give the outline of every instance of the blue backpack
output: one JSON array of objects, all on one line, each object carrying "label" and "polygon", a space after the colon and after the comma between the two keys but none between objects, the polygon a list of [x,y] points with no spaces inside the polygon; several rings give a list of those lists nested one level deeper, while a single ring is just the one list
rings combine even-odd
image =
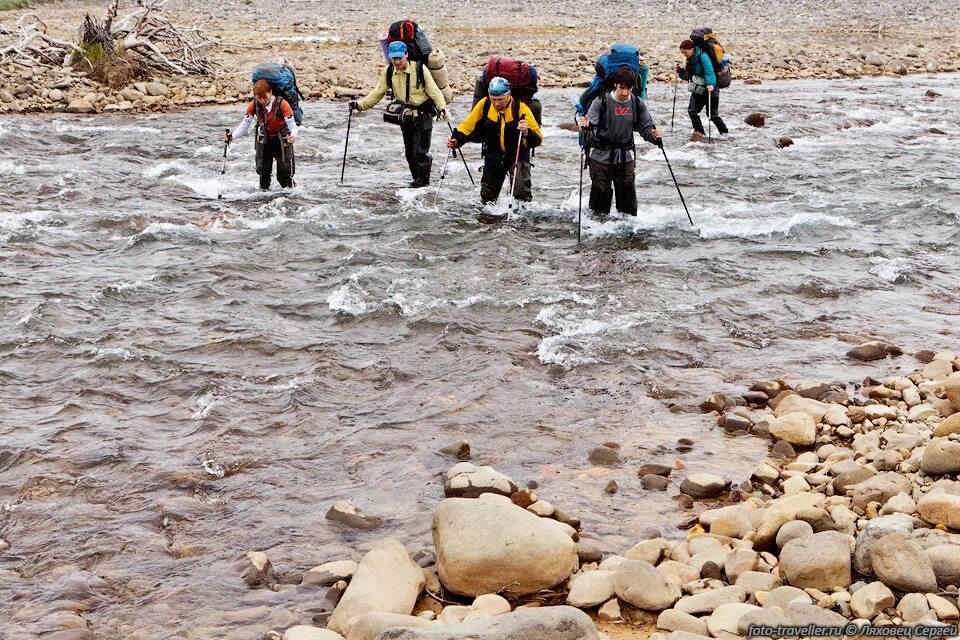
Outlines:
[{"label": "blue backpack", "polygon": [[280,96],[287,101],[293,111],[295,122],[299,126],[303,123],[304,115],[299,100],[304,97],[297,86],[294,71],[289,65],[277,63],[267,63],[256,66],[252,74],[252,82],[255,83],[262,79],[267,80],[271,86],[274,95]]},{"label": "blue backpack", "polygon": [[639,50],[636,46],[622,43],[616,43],[611,45],[609,53],[600,56],[595,65],[596,75],[591,83],[581,96],[577,105],[577,112],[584,115],[588,110],[593,100],[602,93],[613,89],[608,80],[609,76],[622,67],[627,67],[635,73],[637,78],[637,84],[635,92],[641,99],[646,100],[646,89],[649,72],[649,67],[641,58]]}]

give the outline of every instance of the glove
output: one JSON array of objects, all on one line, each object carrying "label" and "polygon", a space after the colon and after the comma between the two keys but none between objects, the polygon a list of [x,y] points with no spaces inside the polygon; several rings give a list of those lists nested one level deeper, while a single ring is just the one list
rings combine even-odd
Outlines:
[{"label": "glove", "polygon": [[226,131],[225,132],[225,142],[228,144],[232,142],[233,138],[232,133],[228,130]]},{"label": "glove", "polygon": [[351,112],[354,111],[360,111],[360,109],[357,101],[352,99],[349,103],[349,108]]},{"label": "glove", "polygon": [[654,139],[654,143],[658,148],[662,149],[663,147],[663,140],[660,138]]},{"label": "glove", "polygon": [[438,121],[439,120],[445,121],[449,118],[448,117],[446,109],[440,109],[437,114]]}]

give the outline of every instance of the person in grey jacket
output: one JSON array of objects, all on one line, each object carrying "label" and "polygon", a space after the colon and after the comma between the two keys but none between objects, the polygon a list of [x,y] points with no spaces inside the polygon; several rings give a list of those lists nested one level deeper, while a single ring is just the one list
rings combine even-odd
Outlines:
[{"label": "person in grey jacket", "polygon": [[615,195],[618,212],[633,216],[637,215],[637,202],[635,182],[635,155],[634,132],[638,132],[649,143],[662,147],[661,133],[656,129],[644,102],[632,92],[636,84],[635,74],[629,68],[622,68],[610,75],[614,90],[602,94],[594,99],[587,112],[579,121],[580,128],[587,130],[587,146],[591,183],[589,206],[595,217],[602,220],[608,216]]}]

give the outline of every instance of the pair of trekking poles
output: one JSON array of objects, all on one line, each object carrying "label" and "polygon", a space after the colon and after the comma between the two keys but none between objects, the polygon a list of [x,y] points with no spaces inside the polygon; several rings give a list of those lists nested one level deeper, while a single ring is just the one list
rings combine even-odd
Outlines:
[{"label": "pair of trekking poles", "polygon": [[[586,146],[584,143],[584,135],[581,130],[578,137],[581,149],[580,160],[580,174],[579,187],[578,210],[578,230],[577,241],[579,245],[581,241],[582,222],[583,174],[587,159],[586,156]],[[695,226],[670,163],[661,138],[659,146],[662,152],[672,178],[689,221],[692,226]],[[577,120],[575,113],[574,119]]]}]

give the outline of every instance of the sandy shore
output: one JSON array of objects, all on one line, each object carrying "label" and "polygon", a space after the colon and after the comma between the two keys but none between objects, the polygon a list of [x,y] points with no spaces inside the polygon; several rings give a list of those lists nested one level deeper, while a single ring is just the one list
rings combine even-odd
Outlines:
[{"label": "sandy shore", "polygon": [[[566,1],[551,3],[549,13],[536,3],[515,0],[499,5],[422,2],[415,17],[449,59],[448,67],[458,106],[469,100],[475,76],[489,55],[502,54],[527,60],[539,68],[542,88],[585,86],[593,76],[593,61],[614,41],[630,41],[639,45],[657,82],[673,82],[671,71],[680,58],[677,45],[695,25],[709,24],[718,32],[734,61],[734,82],[779,79],[834,78],[954,71],[960,68],[960,10],[935,2],[882,3],[867,9],[826,5],[815,10],[780,1],[726,3],[722,12],[694,12],[687,4],[638,2],[627,8],[612,2],[583,13],[583,6]],[[274,1],[228,0],[206,3],[201,11],[181,0],[175,0],[167,8],[176,23],[195,27],[220,44],[212,50],[219,71],[209,78],[166,76],[123,87],[105,87],[75,71],[5,64],[0,66],[0,112],[97,111],[160,111],[200,104],[228,104],[249,98],[249,73],[255,64],[284,56],[296,67],[301,88],[310,99],[345,99],[366,93],[384,63],[377,38],[393,20],[404,17],[399,10],[377,3],[360,2],[347,6],[325,0]],[[86,10],[96,17],[103,13],[102,5],[70,1],[30,8],[48,23],[50,34],[66,39],[73,38]],[[0,23],[10,30],[25,10],[0,13]],[[0,36],[0,42],[11,43],[11,36]]]}]

